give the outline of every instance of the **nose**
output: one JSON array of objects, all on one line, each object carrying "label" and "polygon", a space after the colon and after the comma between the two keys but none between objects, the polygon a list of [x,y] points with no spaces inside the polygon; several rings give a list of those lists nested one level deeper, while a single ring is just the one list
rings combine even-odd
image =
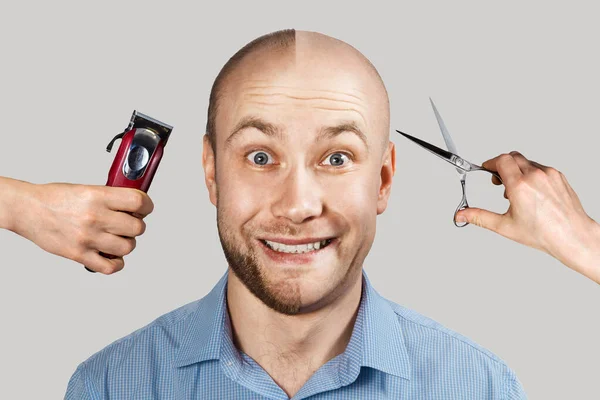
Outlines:
[{"label": "nose", "polygon": [[322,212],[322,189],[319,183],[311,172],[299,167],[291,169],[289,174],[284,177],[278,192],[278,197],[272,206],[272,212],[275,217],[283,217],[288,219],[294,223],[299,224],[310,218],[319,216]]}]

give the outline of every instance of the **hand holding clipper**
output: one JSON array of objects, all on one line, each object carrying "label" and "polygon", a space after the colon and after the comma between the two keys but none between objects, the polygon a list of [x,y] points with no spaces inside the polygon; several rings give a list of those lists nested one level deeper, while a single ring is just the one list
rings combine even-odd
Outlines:
[{"label": "hand holding clipper", "polygon": [[[172,131],[173,127],[136,111],[134,111],[128,126],[123,132],[115,136],[108,144],[106,151],[110,153],[115,140],[122,139],[108,175],[106,186],[135,188],[147,193],[163,154],[165,146]],[[108,258],[117,258],[114,256],[100,252],[101,256]],[[87,271],[96,272],[86,266]]]}]

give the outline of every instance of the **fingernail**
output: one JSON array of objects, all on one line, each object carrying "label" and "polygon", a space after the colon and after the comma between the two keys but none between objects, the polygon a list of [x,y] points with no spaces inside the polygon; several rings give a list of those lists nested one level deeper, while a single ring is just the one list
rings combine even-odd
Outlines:
[{"label": "fingernail", "polygon": [[466,220],[465,216],[461,215],[457,215],[456,221],[459,222],[466,222]]}]

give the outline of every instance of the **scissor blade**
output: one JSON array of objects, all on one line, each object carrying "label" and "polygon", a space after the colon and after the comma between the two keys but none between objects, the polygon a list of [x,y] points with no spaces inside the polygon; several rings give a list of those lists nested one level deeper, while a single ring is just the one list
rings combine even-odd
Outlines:
[{"label": "scissor blade", "polygon": [[409,139],[418,144],[427,150],[448,162],[455,165],[452,161],[452,157],[456,155],[448,151],[444,150],[422,140],[397,130],[395,131],[399,133]]},{"label": "scissor blade", "polygon": [[[456,148],[442,118],[437,109],[433,101],[430,96],[430,101],[432,106],[439,126],[445,142],[447,147],[449,151],[455,154],[458,154],[457,148]],[[458,168],[457,167],[458,174],[462,174],[465,172]]]}]

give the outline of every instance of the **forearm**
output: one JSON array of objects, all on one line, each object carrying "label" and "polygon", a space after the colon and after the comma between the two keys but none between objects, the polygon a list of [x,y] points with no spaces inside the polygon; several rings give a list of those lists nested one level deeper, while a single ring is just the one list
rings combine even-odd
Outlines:
[{"label": "forearm", "polygon": [[572,248],[571,251],[565,253],[556,258],[570,268],[580,273],[599,284],[600,284],[600,224],[590,218],[590,222],[586,229],[582,229],[583,236],[577,241],[577,245]]},{"label": "forearm", "polygon": [[3,177],[0,176],[0,229],[6,229],[15,232],[18,230],[19,217],[22,212],[23,208],[22,206],[31,195],[34,184],[24,181]]}]

